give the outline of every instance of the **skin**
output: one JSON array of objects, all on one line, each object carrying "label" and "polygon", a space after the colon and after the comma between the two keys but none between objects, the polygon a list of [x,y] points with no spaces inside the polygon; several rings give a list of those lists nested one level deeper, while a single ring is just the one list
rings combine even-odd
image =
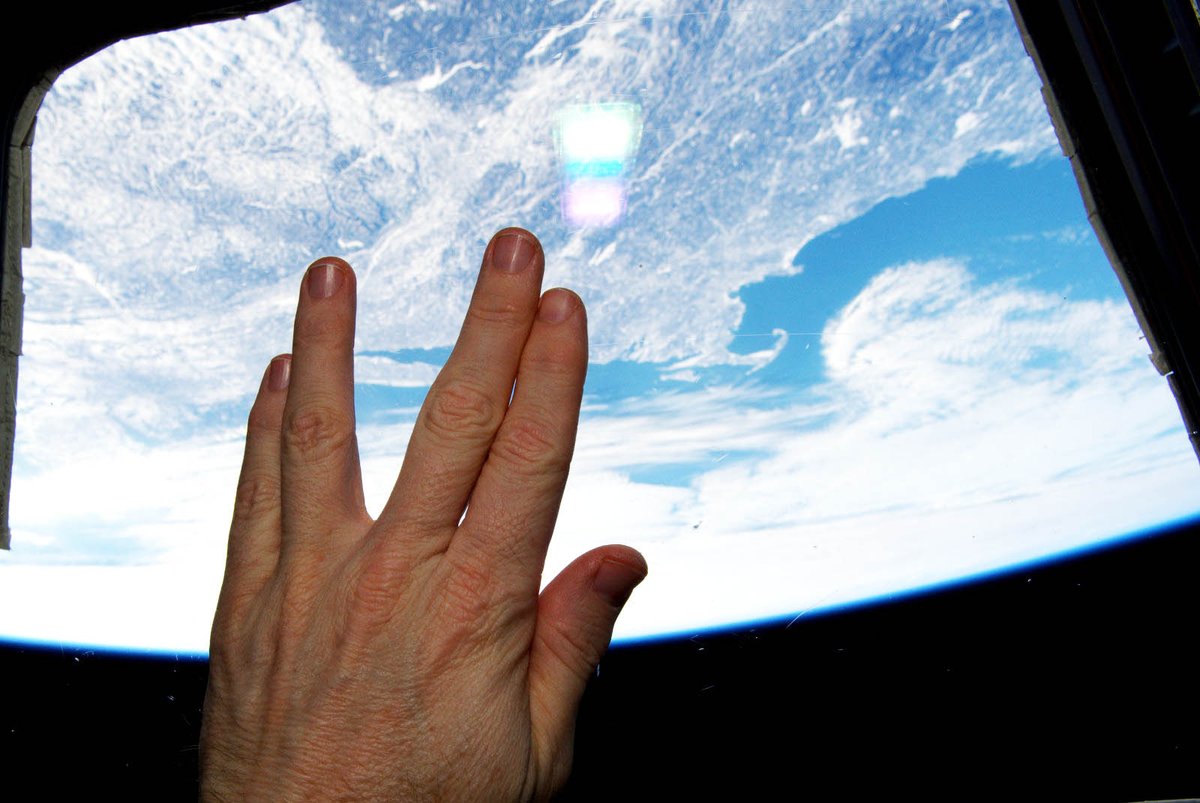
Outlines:
[{"label": "skin", "polygon": [[539,593],[540,577],[572,457],[587,361],[586,311],[577,295],[559,288],[540,295],[545,256],[535,236],[522,229],[504,229],[489,242],[460,338],[419,413],[398,479],[378,521],[365,511],[354,421],[352,355],[357,288],[351,266],[336,257],[319,259],[305,274],[296,316],[292,352],[270,362],[251,412],[226,567],[212,634],[210,674],[200,741],[203,800],[525,800],[549,798],[569,777],[576,712],[587,680],[606,649],[618,611],[648,570],[641,555],[627,546],[603,546],[576,559]]}]

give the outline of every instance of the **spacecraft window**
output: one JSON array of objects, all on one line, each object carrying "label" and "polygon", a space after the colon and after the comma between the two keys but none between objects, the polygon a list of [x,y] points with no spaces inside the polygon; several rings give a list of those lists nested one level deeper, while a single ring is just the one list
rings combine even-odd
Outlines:
[{"label": "spacecraft window", "polygon": [[397,472],[418,405],[453,343],[486,239],[504,225],[523,224],[543,239],[548,285],[572,286],[589,306],[591,364],[576,457],[545,576],[588,547],[620,539],[644,551],[653,570],[617,626],[622,640],[794,617],[955,581],[1141,534],[1200,512],[1196,463],[1167,385],[1151,366],[1137,323],[1087,220],[1006,2],[625,2],[493,3],[467,14],[456,3],[317,0],[248,18],[124,41],[67,70],[43,102],[34,154],[33,245],[24,255],[26,306],[11,510],[12,552],[0,556],[0,638],[203,653],[219,582],[246,412],[268,359],[286,350],[302,269],[320,254],[344,255],[358,272],[357,405],[368,506],[377,513]]}]

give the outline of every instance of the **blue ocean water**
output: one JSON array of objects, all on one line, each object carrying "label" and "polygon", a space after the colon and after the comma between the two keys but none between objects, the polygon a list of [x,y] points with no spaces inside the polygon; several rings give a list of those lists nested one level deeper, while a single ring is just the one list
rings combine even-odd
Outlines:
[{"label": "blue ocean water", "polygon": [[[789,332],[789,343],[770,364],[750,375],[744,366],[720,366],[696,369],[694,383],[672,379],[667,365],[620,360],[590,364],[585,394],[588,404],[601,405],[715,385],[749,383],[763,390],[762,405],[778,403],[780,389],[794,393],[820,383],[824,378],[819,336],[829,319],[847,305],[881,270],[908,262],[948,257],[963,260],[979,282],[1013,281],[1024,287],[1060,294],[1067,300],[1123,298],[1123,291],[1087,220],[1079,191],[1067,159],[1050,157],[1017,166],[996,157],[975,161],[953,177],[934,179],[915,193],[881,202],[862,215],[811,240],[792,259],[803,271],[791,276],[775,277],[741,288],[739,296],[745,305],[744,317],[728,348],[741,355],[770,347],[775,328]],[[419,407],[426,389],[358,386],[358,412],[363,419],[390,409]],[[450,348],[402,349],[384,355],[396,360],[444,363]],[[677,472],[658,467],[651,471],[656,481],[680,482],[692,473],[681,466]]]},{"label": "blue ocean water", "polygon": [[1122,298],[1124,293],[1086,218],[1079,190],[1067,160],[1058,156],[1015,166],[998,159],[977,160],[954,177],[935,179],[916,193],[882,202],[864,214],[812,240],[797,253],[792,263],[804,269],[797,275],[773,278],[742,288],[739,295],[747,308],[731,350],[742,354],[763,348],[762,334],[778,327],[794,333],[782,353],[754,378],[769,385],[803,386],[821,381],[823,368],[819,348],[820,334],[829,318],[853,299],[873,277],[892,265],[946,257],[964,260],[979,282],[1015,281],[1025,287],[1057,293],[1070,300]]}]

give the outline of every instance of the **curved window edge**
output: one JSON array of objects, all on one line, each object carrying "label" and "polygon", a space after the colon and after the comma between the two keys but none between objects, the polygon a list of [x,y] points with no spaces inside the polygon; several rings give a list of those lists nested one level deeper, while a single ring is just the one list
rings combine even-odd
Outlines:
[{"label": "curved window edge", "polygon": [[[4,220],[0,232],[0,549],[10,549],[9,509],[16,426],[16,403],[24,305],[22,251],[32,245],[31,199],[32,150],[37,114],[53,83],[65,69],[122,39],[248,16],[289,4],[292,0],[195,0],[159,8],[119,10],[100,5],[73,10],[70,29],[60,30],[62,8],[50,3],[13,24],[33,40],[20,56],[9,55],[23,63],[6,65],[0,87],[0,113],[3,117],[4,148],[0,149],[0,213]],[[41,53],[41,64],[31,64],[26,53]]]}]

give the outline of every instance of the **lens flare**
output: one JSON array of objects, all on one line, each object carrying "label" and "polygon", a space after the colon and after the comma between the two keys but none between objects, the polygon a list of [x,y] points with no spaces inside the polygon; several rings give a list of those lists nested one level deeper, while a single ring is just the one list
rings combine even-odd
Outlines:
[{"label": "lens flare", "polygon": [[641,135],[641,107],[636,103],[617,102],[570,105],[559,112],[555,135],[563,178],[562,198],[562,216],[567,224],[576,227],[610,227],[619,223],[625,212],[627,191],[626,177],[632,166]]}]

